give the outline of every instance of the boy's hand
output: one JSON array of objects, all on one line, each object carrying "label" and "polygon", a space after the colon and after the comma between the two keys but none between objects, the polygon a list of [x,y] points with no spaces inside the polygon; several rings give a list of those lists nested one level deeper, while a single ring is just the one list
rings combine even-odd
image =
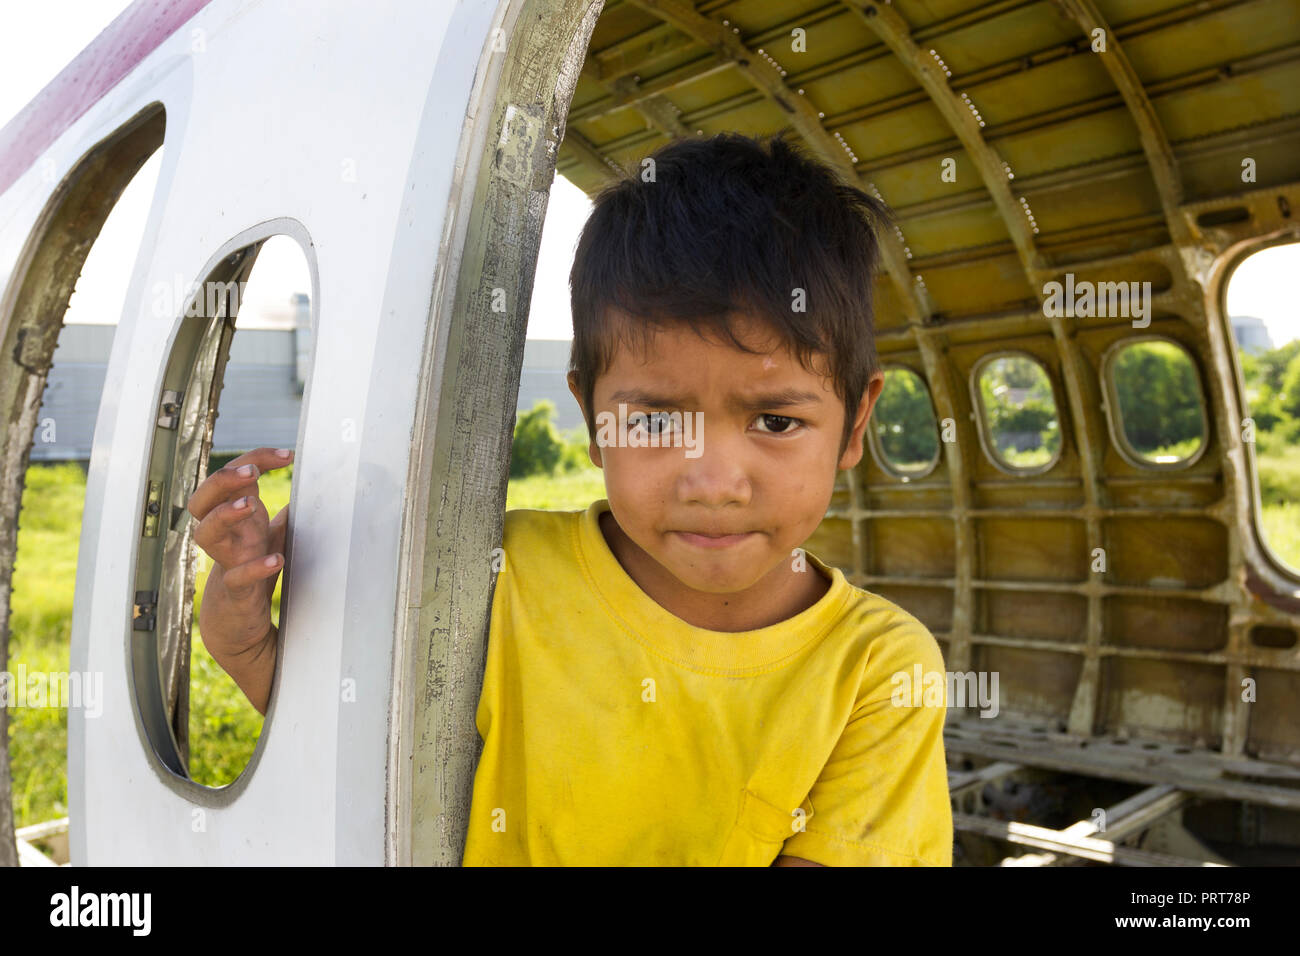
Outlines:
[{"label": "boy's hand", "polygon": [[[258,495],[257,476],[293,462],[292,449],[282,456],[277,449],[260,448],[239,457],[203,480],[186,505],[197,522],[193,539],[214,561],[204,592],[200,613],[200,634],[213,658],[236,679],[255,706],[264,712],[265,702],[257,698],[269,692],[273,655],[263,654],[267,640],[276,636],[270,619],[271,599],[282,566],[288,516],[287,504],[272,520]],[[241,673],[258,660],[255,674]],[[239,474],[245,466],[252,468],[249,474]]]}]

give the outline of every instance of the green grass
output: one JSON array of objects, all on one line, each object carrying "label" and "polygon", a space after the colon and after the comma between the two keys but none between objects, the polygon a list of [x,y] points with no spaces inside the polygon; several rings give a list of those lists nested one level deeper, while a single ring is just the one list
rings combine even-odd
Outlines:
[{"label": "green grass", "polygon": [[1044,465],[1052,459],[1054,453],[1044,446],[1039,448],[1022,451],[1011,448],[1000,449],[999,453],[1005,463],[1015,468],[1032,468]]},{"label": "green grass", "polygon": [[[13,673],[20,662],[29,671],[68,671],[71,616],[86,474],[76,463],[67,463],[54,466],[34,465],[28,469],[19,525],[11,601],[9,661],[5,668]],[[66,710],[62,708],[8,707],[11,766],[14,774],[13,807],[18,827],[66,815]]]},{"label": "green grass", "polygon": [[1265,434],[1256,446],[1256,467],[1258,472],[1262,510],[1260,525],[1264,540],[1278,558],[1300,573],[1300,446],[1284,444]]},{"label": "green grass", "polygon": [[507,491],[506,510],[531,509],[563,511],[585,509],[595,500],[605,497],[605,489],[602,470],[589,466],[576,472],[552,476],[536,475],[510,480]]},{"label": "green grass", "polygon": [[1262,506],[1261,529],[1265,541],[1274,554],[1291,568],[1295,573],[1300,574],[1300,503],[1293,503]]},{"label": "green grass", "polygon": [[1300,446],[1266,448],[1262,445],[1256,448],[1256,466],[1259,477],[1261,500],[1266,504],[1300,502]]},{"label": "green grass", "polygon": [[1196,453],[1203,443],[1203,438],[1198,435],[1181,441],[1149,449],[1135,449],[1141,457],[1151,462],[1168,463],[1175,463],[1190,457]]}]

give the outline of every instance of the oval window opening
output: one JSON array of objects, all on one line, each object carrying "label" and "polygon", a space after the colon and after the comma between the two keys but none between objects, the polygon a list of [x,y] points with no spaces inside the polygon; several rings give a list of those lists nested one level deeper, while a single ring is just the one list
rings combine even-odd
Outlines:
[{"label": "oval window opening", "polygon": [[[160,106],[152,118],[130,124],[106,140],[95,161],[86,160],[67,174],[69,183],[96,182],[93,190],[71,189],[51,200],[47,225],[37,225],[33,251],[10,280],[18,292],[11,319],[26,338],[27,348],[10,348],[0,368],[1,391],[16,400],[10,409],[8,463],[26,474],[4,477],[19,494],[17,532],[0,546],[16,550],[0,558],[13,574],[0,587],[8,590],[8,662],[0,662],[0,707],[9,707],[11,789],[15,828],[38,827],[43,834],[30,842],[59,865],[68,864],[68,728],[70,708],[81,708],[90,720],[104,711],[103,676],[71,671],[71,627],[91,446],[114,336],[127,302],[127,291],[142,245],[163,157],[164,122]],[[46,368],[32,430],[24,435],[18,428],[33,399],[19,383]],[[28,674],[19,692],[15,675]],[[30,349],[38,342],[44,355]]]},{"label": "oval window opening", "polygon": [[1125,345],[1112,355],[1108,369],[1114,432],[1120,445],[1136,463],[1160,467],[1179,466],[1196,458],[1206,442],[1206,416],[1197,370],[1189,354],[1180,346],[1170,341],[1148,340]]},{"label": "oval window opening", "polygon": [[1254,474],[1258,497],[1257,528],[1265,547],[1294,576],[1300,578],[1300,315],[1294,307],[1293,277],[1300,273],[1300,242],[1267,247],[1243,259],[1226,279],[1225,313],[1229,318],[1244,388],[1241,439],[1254,447]]},{"label": "oval window opening", "polygon": [[1019,472],[1043,471],[1051,467],[1059,456],[1061,445],[1060,425],[1050,381],[1043,366],[1036,360],[1026,355],[1005,355],[987,360],[978,370],[977,387],[982,423],[987,437],[987,446],[996,463],[1007,470]]},{"label": "oval window opening", "polygon": [[[211,654],[199,626],[205,593],[215,562],[194,539],[200,525],[187,508],[200,480],[259,448],[295,448],[312,333],[311,270],[302,247],[292,238],[277,234],[226,255],[180,307],[185,313],[166,370],[151,460],[137,585],[133,676],[142,719],[156,754],[173,773],[207,787],[226,787],[241,776],[255,753],[265,716]],[[249,520],[272,541],[270,552],[285,553],[283,518],[275,520],[289,500],[293,465],[262,467],[254,485],[240,490],[238,497],[255,492],[259,505]],[[280,602],[283,575],[279,570],[261,583],[269,610],[266,642],[275,642],[281,625]],[[221,568],[223,573],[241,565],[246,555]],[[221,545],[234,555],[237,549],[228,540]]]},{"label": "oval window opening", "polygon": [[928,474],[939,461],[939,439],[936,419],[925,382],[917,373],[908,368],[890,367],[884,371],[884,384],[875,408],[873,431],[878,458],[883,468],[897,476],[910,479]]}]

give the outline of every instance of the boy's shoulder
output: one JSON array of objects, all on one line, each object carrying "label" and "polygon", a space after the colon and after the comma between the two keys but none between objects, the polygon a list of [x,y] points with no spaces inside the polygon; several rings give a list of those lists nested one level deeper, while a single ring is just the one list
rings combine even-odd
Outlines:
[{"label": "boy's shoulder", "polygon": [[521,538],[553,533],[558,530],[575,528],[582,518],[586,510],[553,511],[523,508],[507,510],[504,515],[504,535]]},{"label": "boy's shoulder", "polygon": [[518,533],[526,533],[530,530],[546,527],[555,527],[571,524],[581,519],[585,509],[560,511],[518,508],[507,510],[504,514],[504,526],[506,530]]},{"label": "boy's shoulder", "polygon": [[928,627],[911,613],[882,595],[848,584],[849,594],[845,609],[835,628],[840,641],[850,642],[863,652],[867,668],[876,673],[910,671],[919,663],[923,671],[942,671],[944,666],[942,650]]},{"label": "boy's shoulder", "polygon": [[543,558],[549,560],[562,559],[565,554],[576,557],[575,548],[577,535],[585,510],[561,511],[548,511],[532,509],[513,509],[505,512],[503,525],[502,546],[507,555],[520,559]]}]

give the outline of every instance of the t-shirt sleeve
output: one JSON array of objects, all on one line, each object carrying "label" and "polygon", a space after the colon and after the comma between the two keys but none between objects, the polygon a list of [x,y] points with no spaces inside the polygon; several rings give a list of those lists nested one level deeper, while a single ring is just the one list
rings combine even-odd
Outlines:
[{"label": "t-shirt sleeve", "polygon": [[[943,738],[946,704],[944,690],[944,661],[934,637],[913,618],[902,622],[877,640],[865,670],[856,707],[808,796],[812,811],[802,830],[786,840],[780,853],[827,865],[952,866],[953,831]],[[923,686],[912,689],[917,675],[922,675]],[[938,675],[925,682],[924,674]]]}]

